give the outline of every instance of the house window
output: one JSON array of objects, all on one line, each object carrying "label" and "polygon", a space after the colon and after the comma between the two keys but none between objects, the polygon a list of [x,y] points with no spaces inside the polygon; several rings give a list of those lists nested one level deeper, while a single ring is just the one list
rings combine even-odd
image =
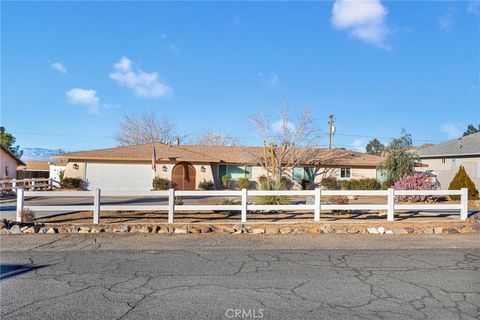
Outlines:
[{"label": "house window", "polygon": [[9,177],[9,170],[8,166],[5,166],[5,176],[8,177]]},{"label": "house window", "polygon": [[452,159],[451,164],[451,170],[456,170],[456,159]]},{"label": "house window", "polygon": [[341,178],[350,178],[351,176],[351,168],[341,168],[340,175]]},{"label": "house window", "polygon": [[225,165],[221,164],[223,165],[219,165],[219,176],[220,178],[224,176],[225,175],[230,175],[233,180],[235,180],[239,178],[245,178],[252,179],[252,166],[240,165]]},{"label": "house window", "polygon": [[308,182],[313,182],[315,177],[314,167],[295,167],[294,169],[293,167],[292,177],[294,181],[300,182],[303,180],[310,181]]}]

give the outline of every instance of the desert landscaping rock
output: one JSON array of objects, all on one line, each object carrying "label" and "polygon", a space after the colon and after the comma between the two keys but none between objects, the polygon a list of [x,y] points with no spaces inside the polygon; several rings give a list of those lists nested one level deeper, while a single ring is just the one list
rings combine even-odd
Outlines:
[{"label": "desert landscaping rock", "polygon": [[58,227],[57,231],[60,233],[69,233],[70,231],[68,227],[64,226],[59,226],[61,227]]},{"label": "desert landscaping rock", "polygon": [[188,232],[188,230],[186,228],[182,227],[180,228],[175,228],[174,233],[175,234],[187,234]]},{"label": "desert landscaping rock", "polygon": [[252,230],[252,234],[263,234],[265,233],[265,229],[261,228],[255,228],[253,229]]},{"label": "desert landscaping rock", "polygon": [[22,233],[21,230],[20,226],[18,225],[14,225],[9,229],[9,233],[12,234],[20,234]]},{"label": "desert landscaping rock", "polygon": [[72,226],[69,228],[69,232],[72,233],[78,233],[80,229],[80,228],[76,226]]},{"label": "desert landscaping rock", "polygon": [[333,229],[331,225],[330,224],[326,224],[321,227],[321,231],[324,233],[329,233],[333,232]]},{"label": "desert landscaping rock", "polygon": [[393,231],[389,229],[390,230],[386,230],[385,233],[386,234],[388,234],[391,235],[395,233]]},{"label": "desert landscaping rock", "polygon": [[464,227],[460,229],[460,233],[472,233],[474,231],[472,226],[464,226]]},{"label": "desert landscaping rock", "polygon": [[384,234],[385,232],[385,228],[384,227],[380,227],[377,229],[379,235],[380,234]]},{"label": "desert landscaping rock", "polygon": [[54,228],[47,228],[49,229],[45,232],[48,234],[53,234],[57,233],[57,230]]},{"label": "desert landscaping rock", "polygon": [[141,233],[150,233],[152,230],[152,228],[148,226],[143,226],[139,228],[138,232]]},{"label": "desert landscaping rock", "polygon": [[294,230],[290,227],[286,226],[286,227],[279,228],[281,229],[279,230],[281,234],[288,234],[292,232]]},{"label": "desert landscaping rock", "polygon": [[335,231],[335,233],[342,234],[347,234],[348,232],[348,231],[347,227],[339,227],[341,228],[336,228]]},{"label": "desert landscaping rock", "polygon": [[204,227],[200,227],[200,229],[199,229],[201,233],[211,233],[213,231],[212,227],[208,226]]},{"label": "desert landscaping rock", "polygon": [[24,234],[31,234],[38,233],[38,232],[40,229],[40,227],[38,226],[32,226],[23,231]]},{"label": "desert landscaping rock", "polygon": [[461,232],[458,229],[454,228],[447,228],[449,229],[444,229],[444,232],[447,234],[458,234]]},{"label": "desert landscaping rock", "polygon": [[425,234],[434,234],[434,229],[432,228],[425,228],[424,231]]},{"label": "desert landscaping rock", "polygon": [[159,226],[155,225],[151,227],[151,233],[157,233],[159,229]]},{"label": "desert landscaping rock", "polygon": [[98,233],[106,231],[102,228],[93,227],[92,229],[91,227],[90,233]]},{"label": "desert landscaping rock", "polygon": [[222,230],[223,233],[234,233],[236,230],[234,228],[230,227],[223,227]]},{"label": "desert landscaping rock", "polygon": [[7,224],[6,223],[2,221],[1,223],[0,221],[0,230],[6,228],[7,228]]},{"label": "desert landscaping rock", "polygon": [[398,229],[394,229],[392,230],[394,234],[401,235],[409,234],[408,233],[408,231],[406,229],[402,228],[396,228]]},{"label": "desert landscaping rock", "polygon": [[267,234],[274,235],[279,234],[280,231],[279,230],[277,227],[269,227],[265,229],[265,233]]},{"label": "desert landscaping rock", "polygon": [[130,228],[129,226],[119,226],[121,227],[117,227],[113,229],[113,232],[116,233],[129,232]]},{"label": "desert landscaping rock", "polygon": [[314,227],[311,227],[307,229],[307,233],[313,234],[317,234],[321,232],[320,231],[318,228]]},{"label": "desert landscaping rock", "polygon": [[370,234],[379,234],[378,230],[376,229],[378,228],[367,228],[367,232]]},{"label": "desert landscaping rock", "polygon": [[443,232],[443,228],[441,227],[435,227],[434,229],[434,233],[437,234],[441,234]]},{"label": "desert landscaping rock", "polygon": [[2,228],[4,229],[0,229],[0,234],[9,234],[9,230],[6,228]]}]

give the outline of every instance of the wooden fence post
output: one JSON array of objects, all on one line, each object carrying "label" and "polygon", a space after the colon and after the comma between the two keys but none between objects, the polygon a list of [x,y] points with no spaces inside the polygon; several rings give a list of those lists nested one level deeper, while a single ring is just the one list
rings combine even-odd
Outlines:
[{"label": "wooden fence post", "polygon": [[321,200],[321,192],[320,188],[316,188],[315,190],[314,201],[315,206],[314,211],[314,220],[315,222],[319,222],[320,220]]},{"label": "wooden fence post", "polygon": [[175,189],[172,189],[172,188],[168,190],[168,223],[173,223],[174,221],[175,200]]},{"label": "wooden fence post", "polygon": [[101,201],[100,202],[101,190],[99,189],[95,189],[94,194],[94,206],[93,211],[94,215],[93,218],[93,222],[94,224],[98,224],[99,222],[100,209],[100,205]]},{"label": "wooden fence post", "polygon": [[393,188],[389,188],[387,191],[387,221],[394,221],[394,203],[395,199],[394,194],[394,190]]},{"label": "wooden fence post", "polygon": [[17,190],[17,197],[16,216],[16,221],[18,222],[22,222],[22,212],[24,208],[24,189],[22,188],[18,189]]},{"label": "wooden fence post", "polygon": [[466,188],[461,188],[461,205],[460,220],[464,221],[467,219],[468,215],[468,189]]},{"label": "wooden fence post", "polygon": [[243,188],[241,197],[242,201],[241,220],[242,223],[246,223],[247,219],[247,208],[248,192],[246,188]]}]

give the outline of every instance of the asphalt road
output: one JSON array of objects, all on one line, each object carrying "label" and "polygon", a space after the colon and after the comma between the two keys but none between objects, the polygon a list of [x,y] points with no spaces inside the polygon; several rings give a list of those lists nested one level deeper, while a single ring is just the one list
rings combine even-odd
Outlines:
[{"label": "asphalt road", "polygon": [[301,235],[295,236],[184,236],[148,236],[80,235],[63,235],[1,236],[1,319],[8,319],[261,319],[478,319],[480,315],[480,248],[478,234],[450,236],[395,236],[387,239],[380,236]]}]

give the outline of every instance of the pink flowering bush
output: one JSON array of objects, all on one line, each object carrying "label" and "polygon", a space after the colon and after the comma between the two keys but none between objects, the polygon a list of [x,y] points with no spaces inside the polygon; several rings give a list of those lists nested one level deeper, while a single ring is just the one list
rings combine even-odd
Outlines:
[{"label": "pink flowering bush", "polygon": [[[398,190],[433,190],[437,189],[437,186],[427,174],[423,173],[414,173],[414,174],[406,176],[394,183],[393,189]],[[397,196],[396,199],[400,201],[415,202],[434,202],[438,199],[434,196],[416,195],[410,195],[408,196]]]}]

